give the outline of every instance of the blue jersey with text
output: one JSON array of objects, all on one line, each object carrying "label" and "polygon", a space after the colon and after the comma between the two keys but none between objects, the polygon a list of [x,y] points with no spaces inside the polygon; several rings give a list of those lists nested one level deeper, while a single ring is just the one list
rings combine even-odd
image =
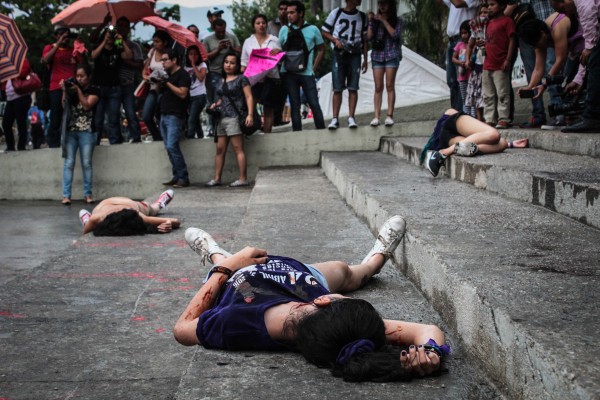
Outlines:
[{"label": "blue jersey with text", "polygon": [[330,293],[310,272],[304,264],[291,258],[270,255],[267,264],[260,264],[246,267],[238,271],[227,281],[213,307],[201,314],[196,332],[201,344],[207,348],[234,350],[275,350],[288,348],[285,343],[273,340],[269,335],[264,320],[264,314],[267,309],[277,305],[294,301],[309,302],[322,295]]}]

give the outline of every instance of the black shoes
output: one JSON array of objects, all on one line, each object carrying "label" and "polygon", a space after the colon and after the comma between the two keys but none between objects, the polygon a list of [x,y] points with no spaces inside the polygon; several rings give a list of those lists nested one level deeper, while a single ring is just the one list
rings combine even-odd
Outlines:
[{"label": "black shoes", "polygon": [[178,179],[174,177],[172,179],[166,182],[163,182],[162,185],[167,186],[171,186],[178,182]]},{"label": "black shoes", "polygon": [[583,118],[583,119],[576,123],[565,127],[560,132],[567,133],[600,133],[600,120]]},{"label": "black shoes", "polygon": [[172,185],[174,189],[175,188],[182,188],[187,187],[191,184],[189,183],[191,182],[180,179],[179,179]]},{"label": "black shoes", "polygon": [[439,151],[433,151],[425,163],[425,166],[430,173],[431,173],[433,177],[437,176],[441,167],[445,165],[446,156],[442,155]]}]

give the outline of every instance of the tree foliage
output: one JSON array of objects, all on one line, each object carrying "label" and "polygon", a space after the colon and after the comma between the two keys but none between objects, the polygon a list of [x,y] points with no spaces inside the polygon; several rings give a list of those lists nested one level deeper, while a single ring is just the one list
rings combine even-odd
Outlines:
[{"label": "tree foliage", "polygon": [[404,33],[405,43],[408,47],[429,60],[441,66],[444,66],[445,54],[447,43],[447,39],[445,33],[445,22],[447,18],[447,7],[439,5],[437,0],[406,0],[409,12],[404,15]]},{"label": "tree foliage", "polygon": [[158,10],[157,13],[163,18],[167,20],[180,21],[181,21],[180,6],[176,4],[169,7],[164,7]]}]

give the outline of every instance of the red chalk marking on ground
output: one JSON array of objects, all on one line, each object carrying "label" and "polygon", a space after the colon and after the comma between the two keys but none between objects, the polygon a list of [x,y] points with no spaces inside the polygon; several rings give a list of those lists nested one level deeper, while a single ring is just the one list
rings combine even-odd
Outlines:
[{"label": "red chalk marking on ground", "polygon": [[151,288],[148,290],[155,291],[187,291],[196,289],[196,287],[192,285],[188,286],[184,286],[166,287]]},{"label": "red chalk marking on ground", "polygon": [[[0,311],[0,317],[17,318],[25,318],[28,317],[24,314],[13,313],[6,311]],[[2,400],[2,398],[0,398],[0,400]]]},{"label": "red chalk marking on ground", "polygon": [[130,318],[134,321],[144,321],[146,318],[143,316],[138,316]]},{"label": "red chalk marking on ground", "polygon": [[190,279],[188,278],[180,278],[175,281],[179,282],[190,282]]},{"label": "red chalk marking on ground", "polygon": [[163,328],[159,328],[154,331],[157,333],[161,333],[165,331],[165,329]]}]

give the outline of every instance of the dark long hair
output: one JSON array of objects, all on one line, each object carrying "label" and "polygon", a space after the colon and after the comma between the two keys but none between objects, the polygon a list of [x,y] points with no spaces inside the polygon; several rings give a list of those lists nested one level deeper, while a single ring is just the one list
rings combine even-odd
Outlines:
[{"label": "dark long hair", "polygon": [[190,49],[191,50],[195,50],[199,53],[199,58],[196,64],[194,65],[198,66],[203,62],[205,62],[200,51],[199,47],[195,45],[190,45],[186,50],[186,59],[185,66],[188,67],[193,67],[188,56],[189,56]]},{"label": "dark long hair", "polygon": [[385,0],[389,7],[388,8],[388,16],[391,16],[391,18],[388,22],[395,28],[398,20],[397,1],[398,0]]},{"label": "dark long hair", "polygon": [[533,19],[522,22],[518,29],[518,37],[522,39],[526,43],[534,47],[536,47],[543,33],[550,37],[550,30],[545,22],[537,19]]},{"label": "dark long hair", "polygon": [[227,75],[224,69],[224,63],[227,58],[231,56],[234,56],[236,60],[236,68],[234,72],[235,75],[240,75],[241,73],[241,60],[240,55],[236,52],[232,50],[229,50],[225,55],[221,66],[222,68],[222,76],[224,80],[227,76]]},{"label": "dark long hair", "polygon": [[158,233],[157,227],[153,225],[145,223],[136,210],[129,209],[125,209],[107,215],[104,220],[97,225],[93,232],[95,236],[126,236],[143,235],[147,233]]},{"label": "dark long hair", "polygon": [[[321,367],[331,368],[334,376],[341,377],[346,381],[358,382],[363,381],[385,382],[390,381],[411,381],[411,374],[401,366],[398,351],[392,352],[385,346],[385,328],[384,321],[371,304],[364,300],[356,299],[342,299],[333,301],[326,307],[321,308],[317,311],[304,317],[293,327],[295,337],[294,343],[297,348],[309,362]],[[375,351],[356,354],[349,359],[343,366],[335,363],[342,348],[348,344],[361,339],[367,339],[373,342],[375,346]]]}]

